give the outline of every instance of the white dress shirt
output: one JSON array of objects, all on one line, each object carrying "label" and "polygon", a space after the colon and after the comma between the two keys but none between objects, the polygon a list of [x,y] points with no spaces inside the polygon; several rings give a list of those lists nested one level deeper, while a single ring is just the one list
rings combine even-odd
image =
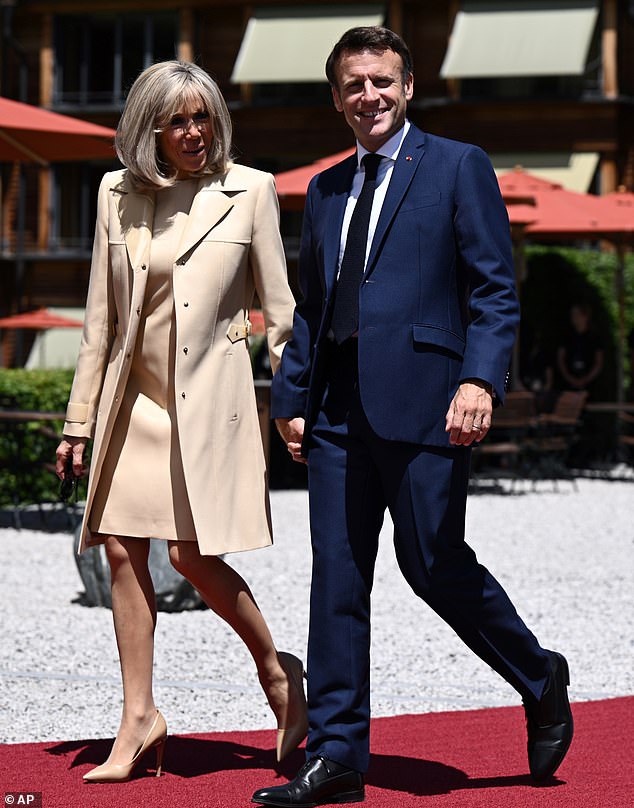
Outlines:
[{"label": "white dress shirt", "polygon": [[[406,120],[404,126],[375,152],[383,158],[378,168],[377,181],[370,218],[366,251],[366,263],[369,254],[376,227],[392,174],[394,165],[405,137],[410,127],[410,122]],[[370,153],[357,141],[357,167],[345,211],[341,233],[338,263],[338,273],[343,258],[348,230],[352,214],[364,182],[365,170],[361,162],[364,155]]]}]

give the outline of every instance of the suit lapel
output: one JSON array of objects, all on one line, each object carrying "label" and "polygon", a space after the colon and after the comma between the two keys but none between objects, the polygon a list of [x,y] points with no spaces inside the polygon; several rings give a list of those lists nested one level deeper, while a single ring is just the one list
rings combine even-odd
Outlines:
[{"label": "suit lapel", "polygon": [[186,257],[220,221],[224,219],[234,206],[233,196],[246,190],[244,183],[238,185],[234,179],[232,183],[231,171],[229,174],[215,175],[201,178],[183,231],[175,259],[177,261]]},{"label": "suit lapel", "polygon": [[326,217],[324,236],[324,271],[327,294],[329,295],[336,282],[340,245],[341,233],[346,206],[357,164],[357,158],[356,153],[332,169],[330,199],[325,211]]},{"label": "suit lapel", "polygon": [[393,218],[405,195],[414,177],[420,161],[424,154],[424,134],[412,125],[404,140],[395,163],[390,182],[377,224],[366,266],[366,277],[372,272],[382,243]]}]

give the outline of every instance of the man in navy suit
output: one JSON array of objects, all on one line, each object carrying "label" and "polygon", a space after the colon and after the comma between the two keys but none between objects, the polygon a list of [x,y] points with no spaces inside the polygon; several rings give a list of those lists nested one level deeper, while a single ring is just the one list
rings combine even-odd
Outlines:
[{"label": "man in navy suit", "polygon": [[[357,137],[357,154],[312,179],[307,195],[299,264],[303,297],[296,310],[293,333],[273,382],[272,410],[293,459],[308,463],[313,567],[308,657],[309,729],[306,764],[289,784],[257,790],[252,801],[274,806],[308,806],[364,800],[363,774],[369,763],[370,687],[370,596],[379,535],[386,507],[392,516],[397,560],[407,582],[477,654],[521,694],[527,715],[529,768],[536,781],[550,778],[565,756],[572,737],[572,718],[567,696],[568,668],[563,655],[543,649],[518,615],[500,584],[481,566],[463,537],[471,446],[489,431],[494,403],[503,403],[507,370],[519,316],[507,215],[491,164],[480,148],[423,133],[407,121],[406,110],[413,93],[412,62],[406,43],[389,29],[351,28],[335,46],[325,66],[335,104]],[[349,247],[355,239],[363,241],[362,249]]]}]

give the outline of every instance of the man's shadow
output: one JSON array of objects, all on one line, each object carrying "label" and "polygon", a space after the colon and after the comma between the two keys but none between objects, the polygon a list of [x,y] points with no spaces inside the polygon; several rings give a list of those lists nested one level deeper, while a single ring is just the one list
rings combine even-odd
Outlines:
[{"label": "man's shadow", "polygon": [[[470,777],[467,772],[437,761],[407,757],[400,755],[371,754],[369,771],[365,779],[367,785],[387,790],[406,793],[421,797],[441,795],[463,790],[511,787],[537,785],[528,774],[522,774],[488,777]],[[563,785],[563,781],[554,778],[541,785],[549,787]]]},{"label": "man's shadow", "polygon": [[[280,764],[276,762],[273,750],[235,742],[191,737],[169,736],[163,767],[165,773],[187,779],[221,772],[259,769],[276,772],[280,778],[292,779],[305,760],[303,750],[296,750]],[[440,795],[465,790],[536,785],[527,774],[472,778],[464,771],[441,762],[397,755],[371,754],[369,772],[365,779],[367,785],[389,791],[405,793],[421,797]],[[112,739],[91,741],[70,741],[57,744],[46,749],[50,755],[66,755],[75,752],[70,769],[87,764],[98,765],[106,759],[112,745]],[[154,765],[151,751],[133,774],[133,779],[146,777]],[[539,787],[563,786],[563,781],[553,777]]]}]

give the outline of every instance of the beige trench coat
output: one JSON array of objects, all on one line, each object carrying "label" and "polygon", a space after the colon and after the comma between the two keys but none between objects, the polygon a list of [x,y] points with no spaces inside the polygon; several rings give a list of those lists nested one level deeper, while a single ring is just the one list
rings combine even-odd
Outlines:
[{"label": "beige trench coat", "polygon": [[[234,164],[226,173],[201,177],[173,266],[173,290],[176,325],[175,380],[177,427],[187,488],[200,551],[212,555],[261,547],[272,543],[266,474],[245,325],[256,290],[263,309],[272,368],[275,372],[291,330],[294,301],[288,285],[283,248],[278,226],[279,212],[272,175]],[[94,437],[86,505],[81,534],[80,552],[86,548],[89,516],[107,448],[116,426],[116,416],[126,385],[140,322],[148,271],[153,222],[154,194],[135,192],[125,170],[105,174],[101,184],[85,322],[77,366],[66,415],[65,436]]]}]

